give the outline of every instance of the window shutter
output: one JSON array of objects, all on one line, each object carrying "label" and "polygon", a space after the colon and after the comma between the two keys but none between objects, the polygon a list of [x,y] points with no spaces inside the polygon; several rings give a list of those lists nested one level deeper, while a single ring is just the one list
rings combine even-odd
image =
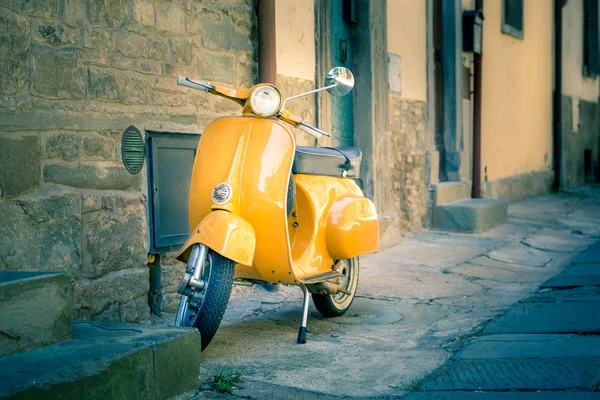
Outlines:
[{"label": "window shutter", "polygon": [[518,30],[521,31],[523,30],[523,0],[506,0],[504,4],[505,8],[505,23]]},{"label": "window shutter", "polygon": [[598,0],[584,0],[584,61],[583,69],[585,75],[591,76],[600,75],[600,54],[599,41],[598,18],[599,15]]},{"label": "window shutter", "polygon": [[502,21],[501,32],[519,39],[523,39],[524,17],[524,0],[503,0],[502,13]]}]

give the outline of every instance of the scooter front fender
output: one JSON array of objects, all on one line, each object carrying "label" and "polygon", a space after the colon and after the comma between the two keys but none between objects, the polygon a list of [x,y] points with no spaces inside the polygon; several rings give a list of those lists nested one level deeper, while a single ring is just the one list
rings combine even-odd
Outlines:
[{"label": "scooter front fender", "polygon": [[254,230],[251,224],[239,215],[221,210],[217,210],[208,214],[196,227],[191,233],[188,239],[175,258],[186,263],[191,251],[191,246],[197,243],[203,244],[219,254],[240,264],[252,267],[256,245],[256,239]]}]

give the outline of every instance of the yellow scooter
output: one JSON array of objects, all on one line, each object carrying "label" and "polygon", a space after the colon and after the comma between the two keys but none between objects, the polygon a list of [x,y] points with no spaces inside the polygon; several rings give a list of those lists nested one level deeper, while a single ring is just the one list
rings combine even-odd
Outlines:
[{"label": "yellow scooter", "polygon": [[293,135],[282,121],[300,129],[318,139],[327,133],[305,122],[285,108],[287,101],[324,90],[335,96],[345,96],[354,86],[354,77],[348,69],[336,66],[326,77],[325,86],[284,100],[278,88],[270,84],[259,84],[249,89],[236,89],[179,76],[177,84],[230,99],[243,106],[243,116],[218,118],[207,127],[200,139],[194,163],[189,195],[189,221],[191,234],[177,256],[180,261],[187,262],[186,272],[178,287],[181,296],[175,326],[195,326],[201,333],[202,351],[210,343],[219,326],[227,305],[233,284],[276,283],[301,286],[304,295],[303,314],[297,342],[306,343],[309,292],[317,309],[325,317],[340,316],[348,310],[355,296],[358,284],[359,256],[379,250],[379,222],[374,204],[364,196],[357,184],[362,153],[356,148],[297,147]]}]

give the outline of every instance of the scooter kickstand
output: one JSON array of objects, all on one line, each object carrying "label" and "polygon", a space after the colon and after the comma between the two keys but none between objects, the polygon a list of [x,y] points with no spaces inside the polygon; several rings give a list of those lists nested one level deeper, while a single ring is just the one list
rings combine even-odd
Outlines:
[{"label": "scooter kickstand", "polygon": [[309,304],[309,292],[305,285],[300,285],[304,295],[303,312],[301,326],[299,330],[297,342],[299,344],[306,344],[307,321]]}]

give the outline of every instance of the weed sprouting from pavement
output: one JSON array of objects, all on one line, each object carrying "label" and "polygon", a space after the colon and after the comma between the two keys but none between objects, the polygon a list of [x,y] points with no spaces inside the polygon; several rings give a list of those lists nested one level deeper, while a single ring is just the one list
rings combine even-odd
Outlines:
[{"label": "weed sprouting from pavement", "polygon": [[214,376],[213,381],[211,385],[213,389],[219,392],[226,393],[232,393],[232,390],[236,388],[235,383],[241,382],[239,374],[233,373],[228,373],[221,371],[216,375]]},{"label": "weed sprouting from pavement", "polygon": [[418,378],[414,378],[410,381],[409,381],[405,387],[405,389],[411,392],[417,392],[421,390],[421,380]]}]

